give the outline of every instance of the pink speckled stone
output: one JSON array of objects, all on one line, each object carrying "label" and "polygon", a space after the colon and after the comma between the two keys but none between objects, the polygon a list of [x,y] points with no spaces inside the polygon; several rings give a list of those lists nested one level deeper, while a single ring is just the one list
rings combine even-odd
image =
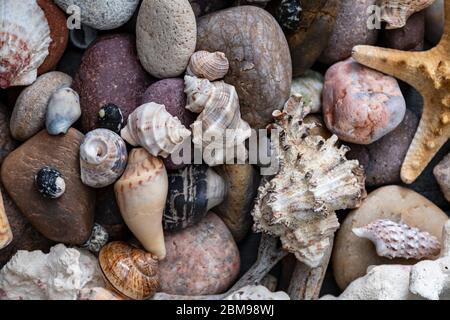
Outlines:
[{"label": "pink speckled stone", "polygon": [[238,249],[229,230],[220,218],[215,213],[209,213],[201,222],[178,233],[164,235],[167,254],[166,258],[160,262],[160,275],[161,291],[166,293],[184,295],[205,295],[225,292],[235,281],[240,269],[240,259]]},{"label": "pink speckled stone", "polygon": [[329,130],[334,133],[342,140],[357,144],[371,144],[396,128],[404,118],[406,109],[406,104],[396,79],[361,65],[350,58],[331,67],[326,73],[323,94],[323,110],[325,123]]}]

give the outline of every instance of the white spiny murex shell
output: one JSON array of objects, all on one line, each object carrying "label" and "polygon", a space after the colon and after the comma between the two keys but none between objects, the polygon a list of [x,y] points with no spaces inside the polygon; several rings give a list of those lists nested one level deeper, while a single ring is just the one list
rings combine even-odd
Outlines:
[{"label": "white spiny murex shell", "polygon": [[338,140],[335,135],[326,140],[320,136],[311,135],[309,131],[314,128],[315,124],[303,124],[302,120],[305,115],[301,96],[292,96],[285,105],[283,113],[279,110],[274,112],[275,124],[271,126],[279,132],[279,141],[272,136],[272,147],[280,162],[280,170],[272,180],[264,180],[259,188],[255,206],[252,212],[255,223],[254,227],[255,231],[263,232],[280,237],[284,249],[294,253],[298,260],[313,268],[317,267],[321,262],[327,249],[330,245],[330,239],[339,226],[335,210],[358,207],[366,194],[364,187],[364,172],[357,161],[353,160],[349,161],[344,157],[349,148],[342,146],[338,148],[336,144]]},{"label": "white spiny murex shell", "polygon": [[46,116],[46,127],[49,134],[54,135],[65,134],[69,129],[81,116],[81,110],[79,97],[77,92],[70,88],[60,88],[53,93],[49,101]]},{"label": "white spiny murex shell", "polygon": [[406,224],[394,222],[386,219],[379,219],[363,227],[352,229],[353,233],[359,237],[368,239],[374,243],[378,255],[384,257],[391,259],[396,258],[415,259],[419,260],[425,258],[431,258],[437,256],[440,252],[440,243],[438,239],[427,232],[423,232],[416,228],[411,227]]},{"label": "white spiny murex shell", "polygon": [[196,51],[191,57],[187,70],[187,74],[191,76],[195,76],[199,78],[204,78],[210,81],[213,81],[224,78],[228,72],[229,68],[229,63],[224,53],[218,52],[211,53],[207,51]]},{"label": "white spiny murex shell", "polygon": [[166,158],[171,154],[175,152],[192,133],[185,128],[177,117],[173,117],[170,113],[166,111],[165,106],[151,102],[138,107],[133,113],[129,115],[127,125],[121,132],[122,138],[133,146],[140,146],[147,150],[152,155],[156,157],[159,156]]},{"label": "white spiny murex shell", "polygon": [[[215,152],[211,159],[205,158],[205,162],[210,166],[213,166],[225,163],[229,159],[225,159],[229,154],[234,155],[233,149],[237,146],[244,149],[242,152],[237,152],[238,161],[245,161],[247,157],[247,153],[243,144],[251,135],[251,129],[248,123],[241,118],[239,99],[235,87],[227,84],[222,81],[211,82],[208,80],[189,76],[185,76],[185,92],[188,98],[188,105],[185,107],[192,112],[200,113],[197,119],[191,127],[194,133],[193,139],[193,143],[204,148],[213,148]],[[219,138],[213,140],[211,137]]]},{"label": "white spiny murex shell", "polygon": [[0,0],[0,88],[4,89],[13,86],[23,86],[32,84],[37,79],[37,70],[49,54],[48,48],[52,40],[50,36],[50,29],[44,13],[35,0]]},{"label": "white spiny murex shell", "polygon": [[125,169],[127,164],[127,152],[126,145],[120,136],[112,131],[105,129],[95,129],[86,135],[80,147],[80,157],[81,179],[84,184],[95,188],[101,188],[112,184],[121,176]]},{"label": "white spiny murex shell", "polygon": [[381,5],[382,11],[381,20],[387,22],[386,29],[393,29],[400,28],[404,27],[409,17],[416,12],[422,11],[424,9],[433,4],[434,0],[382,0]]}]

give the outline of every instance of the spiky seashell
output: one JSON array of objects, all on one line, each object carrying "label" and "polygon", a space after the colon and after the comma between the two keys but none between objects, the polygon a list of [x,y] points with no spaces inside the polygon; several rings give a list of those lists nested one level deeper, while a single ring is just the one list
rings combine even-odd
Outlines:
[{"label": "spiky seashell", "polygon": [[165,106],[151,102],[138,107],[128,118],[127,126],[121,130],[121,135],[124,140],[134,146],[140,146],[147,150],[152,155],[156,157],[159,156],[166,158],[171,154],[176,151],[191,134],[191,132],[185,128],[177,117],[173,117],[166,109]]},{"label": "spiky seashell", "polygon": [[84,184],[95,188],[101,188],[113,184],[123,173],[127,164],[127,153],[126,144],[120,136],[110,130],[104,129],[97,129],[88,133],[84,138],[80,148],[80,157],[81,179]]},{"label": "spiky seashell", "polygon": [[437,256],[440,252],[440,243],[438,239],[427,232],[423,232],[416,228],[411,227],[403,223],[399,223],[385,219],[379,219],[363,227],[352,229],[353,233],[359,237],[368,239],[374,243],[378,255],[384,257],[391,259],[396,258],[415,259],[419,260],[425,258],[431,258]]},{"label": "spiky seashell", "polygon": [[278,173],[272,180],[263,182],[259,189],[255,206],[252,212],[255,221],[254,230],[280,237],[283,247],[294,254],[301,261],[313,268],[319,265],[330,243],[330,239],[339,226],[335,211],[337,210],[357,207],[365,196],[363,169],[359,165],[358,161],[349,161],[344,157],[349,148],[344,146],[335,147],[338,140],[335,135],[326,140],[320,136],[311,135],[310,130],[316,126],[312,124],[305,124],[301,121],[305,117],[301,96],[293,96],[286,104],[283,112],[279,111],[274,112],[275,123],[272,128],[279,130],[279,140],[272,136],[272,147],[279,160],[281,166]]},{"label": "spiky seashell", "polygon": [[11,228],[7,217],[6,214],[1,193],[0,194],[0,250],[4,248],[10,244],[13,239],[13,236]]},{"label": "spiky seashell", "polygon": [[224,53],[218,52],[211,53],[207,51],[197,51],[191,56],[189,64],[187,70],[187,74],[191,76],[195,76],[199,78],[204,78],[210,81],[213,81],[224,78],[228,72],[229,68],[229,62]]},{"label": "spiky seashell", "polygon": [[49,101],[46,116],[46,127],[49,134],[54,135],[65,134],[69,129],[81,116],[81,110],[79,97],[77,92],[70,88],[60,88],[53,93]]},{"label": "spiky seashell", "polygon": [[156,255],[159,259],[163,259],[166,254],[164,239],[162,222],[163,212],[165,207],[168,190],[168,180],[167,173],[162,160],[149,154],[145,149],[140,148],[131,150],[127,167],[123,175],[115,184],[115,193],[118,206],[126,224],[147,251]]},{"label": "spiky seashell", "polygon": [[4,89],[13,86],[23,86],[32,84],[37,79],[37,70],[45,60],[49,53],[48,49],[51,42],[50,31],[49,25],[44,13],[35,0],[1,0],[0,4],[0,88]]},{"label": "spiky seashell", "polygon": [[197,113],[201,112],[197,119],[191,127],[194,133],[193,138],[193,144],[216,151],[208,157],[203,158],[208,165],[213,166],[225,163],[229,154],[234,156],[234,149],[236,146],[244,148],[243,152],[236,152],[239,163],[245,161],[247,157],[247,153],[242,143],[251,136],[251,129],[248,123],[241,118],[239,99],[235,87],[227,84],[222,81],[211,82],[206,79],[200,79],[196,77],[185,76],[185,92],[188,98],[188,102],[187,109]]},{"label": "spiky seashell", "polygon": [[382,0],[381,5],[382,11],[381,20],[387,22],[386,29],[395,29],[404,27],[409,17],[416,12],[421,11],[431,5],[436,0]]},{"label": "spiky seashell", "polygon": [[212,169],[205,165],[191,165],[181,171],[169,174],[169,194],[166,203],[163,220],[165,229],[172,231],[180,230],[199,222],[209,211],[209,210],[222,203],[226,194],[226,185],[224,180]]}]

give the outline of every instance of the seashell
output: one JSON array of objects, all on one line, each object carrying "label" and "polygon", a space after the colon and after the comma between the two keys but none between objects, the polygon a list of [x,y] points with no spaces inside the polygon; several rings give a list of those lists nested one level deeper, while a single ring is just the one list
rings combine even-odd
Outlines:
[{"label": "seashell", "polygon": [[200,78],[204,78],[210,81],[213,81],[224,78],[228,72],[229,68],[229,63],[224,53],[218,52],[211,53],[207,51],[197,51],[191,56],[189,64],[187,68],[187,75],[194,76]]},{"label": "seashell", "polygon": [[116,199],[120,210],[126,224],[147,251],[156,255],[159,259],[163,259],[166,254],[163,231],[162,219],[168,191],[168,180],[167,173],[162,160],[151,155],[144,149],[140,148],[131,150],[127,167],[122,177],[116,182],[115,187]]},{"label": "seashell", "polygon": [[122,138],[133,146],[140,146],[147,150],[152,155],[156,157],[159,156],[166,158],[171,154],[176,151],[191,134],[181,123],[177,117],[174,117],[166,110],[164,105],[157,104],[152,102],[143,105],[137,108],[128,118],[128,124],[121,132]]},{"label": "seashell", "polygon": [[2,0],[0,3],[0,66],[0,88],[4,89],[13,86],[23,86],[32,84],[37,79],[37,70],[45,60],[49,53],[48,49],[51,42],[50,31],[49,25],[44,13],[35,0],[25,0],[21,1],[11,0]]},{"label": "seashell", "polygon": [[104,288],[100,287],[95,287],[93,288],[85,288],[81,289],[78,295],[77,300],[98,300],[102,301],[115,300],[122,300],[124,299],[114,292]]},{"label": "seashell", "polygon": [[315,124],[304,124],[302,120],[305,116],[301,96],[292,96],[286,104],[283,111],[274,112],[275,123],[272,127],[279,131],[279,140],[272,136],[272,150],[279,157],[280,169],[272,180],[265,180],[260,186],[252,214],[255,222],[254,230],[280,237],[283,248],[295,254],[298,260],[313,268],[318,267],[330,245],[330,239],[339,226],[335,211],[344,209],[357,207],[365,196],[364,181],[364,171],[355,160],[350,161],[345,158],[345,154],[348,150],[346,146],[336,147],[338,140],[335,135],[326,140],[320,136],[311,134],[310,131],[315,128]]},{"label": "seashell", "polygon": [[80,157],[81,179],[84,184],[95,188],[101,188],[113,184],[123,173],[127,164],[127,153],[126,144],[118,134],[106,129],[97,129],[88,133],[84,138],[80,148]]},{"label": "seashell", "polygon": [[308,113],[317,113],[321,112],[322,108],[322,93],[324,85],[324,77],[319,73],[315,71],[311,70],[307,70],[303,76],[299,77],[293,79],[291,87],[291,95],[295,95],[298,94],[302,96],[304,105],[305,108],[309,108]]},{"label": "seashell", "polygon": [[213,170],[205,165],[192,165],[185,168],[184,170],[169,174],[169,191],[163,218],[164,229],[172,231],[177,231],[193,225],[201,220],[207,214],[209,210],[220,204],[224,200],[226,193],[226,185],[224,180]]},{"label": "seashell", "polygon": [[104,246],[108,243],[109,237],[107,230],[99,224],[95,223],[90,237],[86,243],[81,246],[83,248],[87,249],[93,253],[99,253],[103,246]]},{"label": "seashell", "polygon": [[98,32],[97,30],[86,25],[82,24],[80,29],[71,29],[69,34],[71,43],[76,47],[83,50],[87,49],[92,42],[97,39]]},{"label": "seashell", "polygon": [[421,11],[431,5],[436,0],[382,0],[381,3],[382,12],[381,17],[381,21],[387,22],[386,29],[395,29],[404,27],[409,17],[416,12]]},{"label": "seashell", "polygon": [[111,103],[106,105],[101,108],[98,114],[98,124],[99,128],[103,128],[108,129],[118,134],[120,134],[124,121],[123,114],[121,110],[117,105]]},{"label": "seashell", "polygon": [[60,197],[64,194],[66,186],[65,187],[65,182],[63,178],[61,173],[57,170],[53,168],[49,167],[44,167],[38,171],[35,177],[35,182],[37,186],[38,190],[44,197],[49,198],[55,199]]},{"label": "seashell", "polygon": [[99,264],[106,282],[117,292],[129,299],[141,300],[151,298],[159,287],[159,280],[158,261],[155,256],[142,250],[135,248],[124,242],[111,242],[101,249],[99,256]]},{"label": "seashell", "polygon": [[229,154],[234,155],[234,150],[236,146],[244,148],[244,152],[238,152],[238,162],[244,162],[247,157],[247,153],[242,143],[251,136],[251,129],[248,123],[241,118],[239,99],[234,86],[229,85],[222,81],[210,82],[206,79],[201,79],[189,76],[185,76],[185,89],[188,99],[187,109],[197,113],[201,112],[197,119],[191,127],[194,133],[193,141],[195,145],[203,146],[203,148],[214,149],[215,153],[208,158],[204,158],[205,162],[211,166],[219,165],[224,163]]},{"label": "seashell", "polygon": [[394,222],[386,219],[379,219],[363,227],[352,229],[353,233],[359,237],[368,239],[374,243],[378,255],[384,257],[391,259],[397,258],[414,259],[419,260],[425,258],[431,258],[437,256],[440,252],[441,247],[438,239],[427,232],[423,232],[416,228],[411,227],[407,224]]},{"label": "seashell", "polygon": [[46,116],[46,128],[50,135],[58,135],[62,133],[65,134],[68,130],[81,116],[81,110],[79,97],[77,92],[70,88],[60,88],[53,93],[49,101]]},{"label": "seashell", "polygon": [[5,209],[2,196],[0,192],[0,250],[4,248],[10,244],[13,239],[13,236],[12,232]]}]

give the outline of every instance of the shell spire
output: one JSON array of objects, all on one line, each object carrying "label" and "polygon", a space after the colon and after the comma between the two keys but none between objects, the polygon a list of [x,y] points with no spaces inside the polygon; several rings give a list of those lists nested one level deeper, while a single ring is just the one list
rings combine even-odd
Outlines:
[{"label": "shell spire", "polygon": [[211,53],[207,51],[196,51],[191,57],[187,70],[187,75],[194,76],[212,81],[218,80],[224,78],[228,72],[229,68],[229,62],[224,53],[220,52]]},{"label": "shell spire", "polygon": [[378,255],[384,257],[391,259],[396,258],[415,259],[419,260],[425,258],[431,258],[437,256],[440,252],[440,244],[437,238],[427,232],[423,232],[416,228],[411,227],[406,224],[394,222],[386,219],[379,219],[363,227],[352,229],[353,233],[359,237],[368,239],[374,243]]}]

